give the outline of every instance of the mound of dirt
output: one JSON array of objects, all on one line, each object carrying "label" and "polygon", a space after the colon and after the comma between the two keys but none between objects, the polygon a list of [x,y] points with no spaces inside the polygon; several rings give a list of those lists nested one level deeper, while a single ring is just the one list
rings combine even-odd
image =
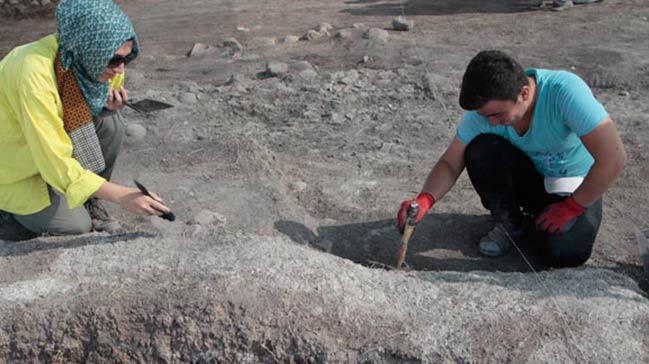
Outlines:
[{"label": "mound of dirt", "polygon": [[470,273],[385,271],[367,268],[283,238],[233,233],[218,227],[204,231],[200,237],[187,237],[188,231],[171,229],[160,236],[134,233],[114,237],[92,235],[73,238],[42,238],[23,243],[5,243],[0,246],[0,361],[98,362],[107,360],[151,362],[218,361],[246,363],[265,362],[541,362],[646,362],[649,357],[649,302],[641,296],[635,283],[626,277],[602,269],[569,269],[537,274],[474,272]]}]

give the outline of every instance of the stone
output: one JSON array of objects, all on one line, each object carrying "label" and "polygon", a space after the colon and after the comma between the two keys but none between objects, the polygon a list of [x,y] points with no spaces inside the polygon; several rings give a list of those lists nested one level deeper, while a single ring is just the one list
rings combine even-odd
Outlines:
[{"label": "stone", "polygon": [[139,141],[145,138],[147,132],[145,127],[139,124],[131,123],[130,122],[127,126],[126,130],[126,134],[129,139],[133,141]]},{"label": "stone", "polygon": [[182,92],[178,97],[178,99],[181,103],[186,104],[193,104],[197,102],[198,100],[197,95],[191,92]]},{"label": "stone", "polygon": [[288,66],[286,63],[280,62],[272,61],[267,63],[266,68],[266,72],[271,75],[274,76],[279,76],[287,73],[288,71]]},{"label": "stone", "polygon": [[368,26],[363,23],[355,23],[351,26],[355,29],[364,30],[368,29]]},{"label": "stone", "polygon": [[230,49],[233,52],[240,52],[244,49],[240,42],[236,39],[232,37],[230,37],[223,40],[223,47]]},{"label": "stone", "polygon": [[359,79],[359,75],[357,71],[355,70],[351,70],[345,73],[345,74],[338,82],[342,84],[349,85],[353,84],[353,83]]},{"label": "stone", "polygon": [[307,69],[300,71],[298,74],[300,78],[308,80],[317,78],[318,77],[318,73],[315,70],[311,69]]},{"label": "stone", "polygon": [[296,71],[301,71],[311,69],[313,69],[313,66],[307,61],[299,61],[295,63],[292,68]]},{"label": "stone", "polygon": [[287,35],[281,39],[281,42],[285,44],[293,44],[298,42],[300,38],[298,36],[292,35]]},{"label": "stone", "polygon": [[384,44],[388,42],[389,36],[388,32],[386,30],[377,28],[370,28],[363,34],[363,38],[367,39],[372,42]]},{"label": "stone", "polygon": [[308,41],[312,40],[315,40],[319,39],[323,37],[322,33],[312,29],[313,30],[309,30],[299,39],[302,40]]},{"label": "stone", "polygon": [[272,46],[276,44],[276,39],[273,37],[252,37],[248,42],[248,47],[251,48],[267,47]]},{"label": "stone", "polygon": [[399,31],[408,31],[413,29],[414,27],[414,21],[412,20],[407,20],[406,18],[402,16],[398,16],[393,19],[392,22],[393,29]]},{"label": "stone", "polygon": [[197,57],[211,54],[215,53],[217,49],[208,45],[201,43],[195,43],[191,50],[187,53],[188,58],[189,57]]},{"label": "stone", "polygon": [[338,39],[344,39],[351,38],[353,34],[351,30],[347,29],[342,29],[337,32],[334,37]]},{"label": "stone", "polygon": [[320,23],[313,29],[316,31],[321,33],[326,32],[328,33],[329,30],[333,29],[333,27],[331,24],[327,23]]},{"label": "stone", "polygon": [[200,210],[193,218],[193,222],[202,226],[217,225],[224,225],[227,221],[226,217],[221,214],[205,209]]}]

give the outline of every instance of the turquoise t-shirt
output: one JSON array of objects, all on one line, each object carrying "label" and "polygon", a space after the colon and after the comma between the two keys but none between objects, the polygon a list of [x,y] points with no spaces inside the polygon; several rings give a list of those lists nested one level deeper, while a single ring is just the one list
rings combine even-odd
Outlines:
[{"label": "turquoise t-shirt", "polygon": [[524,135],[519,136],[513,127],[500,125],[491,127],[487,118],[474,111],[469,111],[465,113],[457,129],[457,138],[466,145],[479,134],[491,133],[503,137],[525,153],[533,162],[540,174],[547,177],[582,177],[586,175],[594,162],[593,158],[583,144],[579,137],[589,133],[609,116],[601,103],[596,99],[587,84],[578,76],[570,72],[539,69],[526,69],[526,75],[535,77],[537,84],[537,96],[530,127]]}]

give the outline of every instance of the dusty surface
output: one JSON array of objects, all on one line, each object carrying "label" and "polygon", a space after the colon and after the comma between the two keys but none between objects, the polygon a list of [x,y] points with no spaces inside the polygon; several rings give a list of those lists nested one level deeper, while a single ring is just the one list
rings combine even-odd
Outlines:
[{"label": "dusty surface", "polygon": [[[61,361],[106,358],[99,344],[82,338],[102,339],[124,361],[150,358],[238,361],[233,355],[249,355],[249,360],[385,361],[410,359],[414,362],[459,361],[647,361],[647,302],[633,286],[647,290],[633,231],[649,229],[648,97],[649,7],[644,0],[613,1],[575,8],[563,13],[529,10],[530,1],[405,1],[257,1],[146,1],[121,1],[141,37],[144,55],[127,71],[132,97],[156,97],[176,104],[176,108],[151,116],[124,112],[132,131],[120,158],[114,180],[126,184],[136,177],[167,200],[180,220],[174,226],[112,210],[138,238],[43,239],[2,245],[2,289],[25,297],[22,301],[5,299],[0,307],[11,319],[0,330],[0,354],[9,359],[16,346],[38,337],[60,349],[32,348],[17,351],[27,359],[59,352]],[[431,166],[451,139],[461,111],[457,103],[458,87],[465,65],[479,49],[505,49],[527,66],[570,69],[588,81],[616,122],[629,154],[629,165],[605,198],[604,219],[588,269],[543,272],[548,288],[541,287],[517,251],[497,260],[478,256],[475,241],[491,227],[466,174],[417,229],[406,261],[412,272],[407,274],[366,268],[390,264],[399,239],[392,220],[401,199],[415,196]],[[54,30],[51,18],[3,20],[0,26],[0,54]],[[167,332],[159,339],[172,344],[166,353],[150,346],[151,333],[140,347],[122,333],[145,335],[149,326]],[[331,280],[339,283],[316,295],[321,312],[303,308],[313,298],[283,284],[306,285],[311,291]],[[300,36],[325,21],[334,27],[320,39],[290,43],[281,42],[288,35]],[[196,331],[177,331],[170,322],[146,326],[163,316],[188,318]],[[391,31],[391,19],[403,13],[416,24],[409,32]],[[288,72],[272,78],[264,72],[268,61],[286,62]],[[357,24],[389,30],[387,39],[364,39],[365,28]],[[339,324],[334,318],[344,310],[346,294],[351,301],[348,314],[362,322]],[[185,57],[197,41],[213,47],[205,56]],[[220,46],[225,38],[235,37],[245,48],[240,53]],[[396,300],[394,313],[371,298],[380,294]],[[204,339],[189,349],[169,337]],[[116,273],[123,286],[116,290],[106,278]],[[76,270],[61,272],[56,264],[62,259]],[[524,247],[536,269],[544,269],[534,260],[533,247]],[[77,337],[47,336],[51,333],[78,332]],[[498,290],[481,286],[483,281],[497,281]],[[184,262],[183,279],[178,279],[177,262]],[[71,287],[79,285],[79,295],[65,295]],[[234,280],[232,271],[252,270]],[[589,344],[575,354],[574,342]],[[268,311],[268,307],[284,307],[288,313]],[[74,350],[61,350],[65,343],[77,343]],[[330,254],[367,266],[360,267]],[[501,333],[486,338],[484,331]],[[561,297],[554,304],[546,296]]]}]

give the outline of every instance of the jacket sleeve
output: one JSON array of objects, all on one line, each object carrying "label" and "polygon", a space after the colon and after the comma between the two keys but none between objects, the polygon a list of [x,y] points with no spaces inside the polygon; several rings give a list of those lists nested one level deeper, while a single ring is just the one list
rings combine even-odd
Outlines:
[{"label": "jacket sleeve", "polygon": [[63,121],[58,111],[60,101],[57,95],[58,91],[48,82],[43,82],[36,77],[23,77],[17,88],[13,102],[14,109],[19,120],[20,126],[32,156],[43,180],[56,190],[64,194],[70,208],[79,207],[97,191],[106,180],[83,167],[72,157],[72,143],[63,125]]}]

